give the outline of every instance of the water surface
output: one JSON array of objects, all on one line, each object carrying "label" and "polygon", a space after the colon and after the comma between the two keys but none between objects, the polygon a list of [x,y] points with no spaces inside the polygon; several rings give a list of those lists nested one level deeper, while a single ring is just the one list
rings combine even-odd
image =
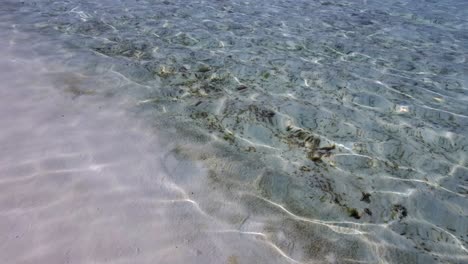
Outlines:
[{"label": "water surface", "polygon": [[2,154],[1,165],[0,228],[8,234],[0,243],[0,255],[11,263],[185,263],[463,263],[467,261],[468,220],[467,102],[468,4],[464,1],[180,1],[6,1],[0,8],[0,28],[2,43],[1,126],[5,128],[0,135]]}]

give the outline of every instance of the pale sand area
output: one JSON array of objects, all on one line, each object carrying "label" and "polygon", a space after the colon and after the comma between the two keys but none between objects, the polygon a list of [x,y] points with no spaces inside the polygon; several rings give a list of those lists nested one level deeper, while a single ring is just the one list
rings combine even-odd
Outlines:
[{"label": "pale sand area", "polygon": [[[176,160],[169,157],[170,164],[163,165],[162,160],[168,160],[167,152],[158,145],[157,132],[127,110],[136,103],[130,99],[91,92],[105,87],[91,87],[90,83],[103,86],[94,79],[77,73],[57,72],[52,73],[47,65],[35,58],[21,59],[4,50],[0,64],[0,196],[0,253],[1,263],[249,263],[280,263],[291,262],[260,233],[241,233],[235,227],[208,216],[181,186],[174,183],[172,176],[165,173],[178,165]],[[185,170],[177,169],[177,178],[184,178],[187,184],[198,185],[197,179],[206,172],[199,166],[187,162]]]}]

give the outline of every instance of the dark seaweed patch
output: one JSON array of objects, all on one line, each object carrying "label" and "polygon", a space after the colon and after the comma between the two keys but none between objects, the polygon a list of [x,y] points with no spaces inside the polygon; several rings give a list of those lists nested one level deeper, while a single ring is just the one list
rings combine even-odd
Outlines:
[{"label": "dark seaweed patch", "polygon": [[370,200],[371,195],[370,193],[362,192],[362,196],[360,201],[364,201],[364,202],[368,203],[372,202]]},{"label": "dark seaweed patch", "polygon": [[360,219],[361,217],[361,216],[356,208],[348,208],[347,211],[348,209],[348,214],[349,216],[354,218],[356,219]]},{"label": "dark seaweed patch", "polygon": [[403,206],[399,204],[395,204],[397,205],[393,205],[392,210],[392,219],[399,218],[397,219],[401,220],[406,217],[407,217],[407,211],[406,207]]}]

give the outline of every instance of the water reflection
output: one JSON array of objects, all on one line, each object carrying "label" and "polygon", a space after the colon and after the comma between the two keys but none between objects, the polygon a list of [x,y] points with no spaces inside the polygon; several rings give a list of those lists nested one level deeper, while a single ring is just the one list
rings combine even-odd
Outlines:
[{"label": "water reflection", "polygon": [[[65,175],[114,173],[121,176],[110,185],[121,193],[115,199],[150,203],[152,196],[161,198],[158,204],[181,206],[185,209],[167,214],[162,228],[173,228],[172,222],[186,224],[185,220],[166,220],[183,214],[204,227],[208,222],[215,240],[243,242],[236,249],[247,250],[242,254],[234,254],[221,246],[204,261],[241,263],[243,256],[254,262],[352,262],[427,263],[444,261],[460,263],[466,260],[467,161],[466,68],[466,3],[459,1],[433,3],[408,1],[296,1],[274,0],[257,2],[229,1],[89,1],[80,3],[37,1],[26,3],[9,1],[1,8],[2,30],[10,35],[5,38],[19,53],[18,58],[42,58],[67,67],[67,71],[44,72],[65,99],[57,99],[58,104],[46,100],[31,113],[29,91],[8,101],[22,100],[24,104],[7,105],[3,112],[15,112],[22,116],[33,116],[54,105],[53,111],[60,112],[72,105],[86,112],[57,125],[57,130],[48,128],[57,121],[48,115],[37,117],[35,133],[60,139],[65,132],[71,138],[46,145],[58,148],[56,155],[37,160],[37,155],[46,147],[27,149],[5,161],[6,169],[24,177],[18,184],[42,187],[35,177],[46,175],[64,175],[58,183],[43,182],[44,193],[54,186],[65,188],[78,184]],[[29,137],[30,130],[16,131],[17,124],[5,117],[5,150],[20,151],[15,144]],[[168,238],[154,247],[170,256],[174,251],[163,249],[174,241]],[[156,180],[134,175],[148,170],[160,172]],[[154,145],[144,140],[156,134],[164,140]],[[140,200],[131,196],[143,191],[147,196]],[[96,177],[96,186],[111,184]],[[6,186],[14,183],[14,179],[4,178]],[[258,252],[247,247],[252,242]],[[80,192],[92,187],[84,184]],[[23,47],[17,43],[33,43]]]}]

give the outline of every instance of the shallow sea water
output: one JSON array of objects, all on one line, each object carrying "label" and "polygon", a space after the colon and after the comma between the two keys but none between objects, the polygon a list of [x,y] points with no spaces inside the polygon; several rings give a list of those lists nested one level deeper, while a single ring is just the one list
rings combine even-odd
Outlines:
[{"label": "shallow sea water", "polygon": [[0,262],[5,263],[468,263],[468,63],[468,2],[462,0],[446,1],[376,1],[236,1],[8,1],[0,5],[0,194]]}]

